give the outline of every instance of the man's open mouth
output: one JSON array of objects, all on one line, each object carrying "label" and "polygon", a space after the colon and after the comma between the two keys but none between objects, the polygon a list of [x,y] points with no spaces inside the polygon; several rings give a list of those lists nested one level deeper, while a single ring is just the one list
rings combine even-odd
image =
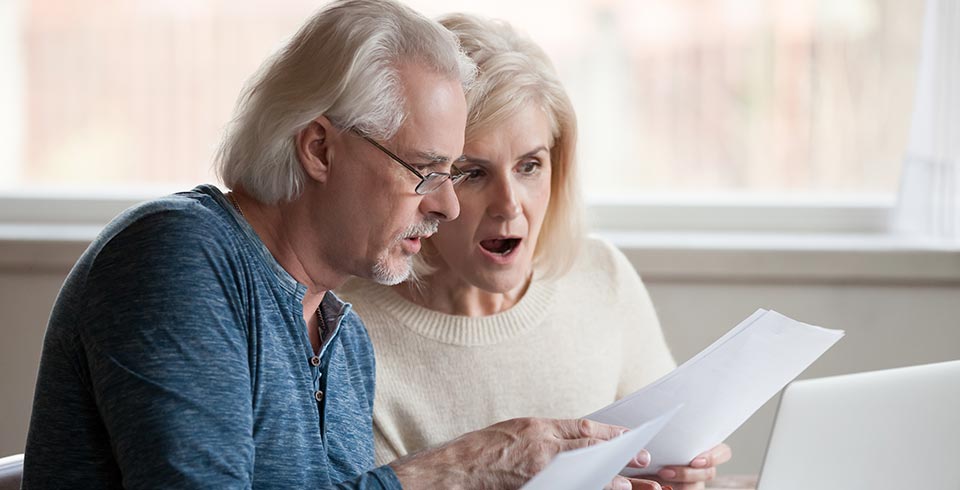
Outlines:
[{"label": "man's open mouth", "polygon": [[506,255],[513,251],[521,242],[521,238],[499,238],[483,240],[479,243],[483,249],[491,253],[499,255]]}]

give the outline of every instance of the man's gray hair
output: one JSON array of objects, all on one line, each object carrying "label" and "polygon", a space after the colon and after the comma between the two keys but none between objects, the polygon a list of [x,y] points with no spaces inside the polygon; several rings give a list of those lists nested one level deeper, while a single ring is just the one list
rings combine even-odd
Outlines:
[{"label": "man's gray hair", "polygon": [[338,128],[356,128],[378,139],[390,139],[400,128],[405,118],[402,81],[398,74],[399,64],[414,63],[461,82],[465,91],[473,81],[476,69],[472,61],[462,53],[454,36],[436,22],[393,0],[344,0],[331,3],[309,19],[285,46],[265,62],[250,80],[239,98],[234,118],[227,129],[216,158],[217,173],[228,188],[240,187],[263,203],[295,200],[303,190],[305,175],[298,158],[295,143],[298,133],[319,116],[324,115]]}]

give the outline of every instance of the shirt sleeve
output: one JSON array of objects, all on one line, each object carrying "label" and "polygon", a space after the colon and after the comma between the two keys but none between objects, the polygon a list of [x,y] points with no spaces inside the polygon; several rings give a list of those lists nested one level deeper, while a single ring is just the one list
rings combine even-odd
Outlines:
[{"label": "shirt sleeve", "polygon": [[336,490],[402,490],[402,486],[393,469],[389,466],[385,465],[364,473],[357,478],[348,482],[343,482],[336,485]]},{"label": "shirt sleeve", "polygon": [[[250,266],[238,257],[234,235],[185,209],[151,211],[132,222],[95,251],[79,266],[78,280],[68,282],[57,301],[70,307],[54,308],[58,324],[73,324],[46,339],[41,371],[46,382],[38,385],[42,407],[33,409],[37,427],[31,422],[32,449],[25,471],[25,487],[61,486],[65,480],[102,487],[104,477],[119,477],[125,489],[172,488],[251,488],[254,478],[255,447],[250,356],[250,326],[246,324],[255,296],[244,292],[250,282]],[[391,490],[402,488],[392,468],[386,466],[367,471],[345,482],[325,482],[322,474],[316,479],[322,488]],[[110,474],[78,471],[74,478],[59,479],[71,470],[71,455],[97,458]],[[83,403],[57,396],[58,389],[82,394]],[[70,446],[84,446],[84,451],[71,451]]]},{"label": "shirt sleeve", "polygon": [[[109,241],[97,256],[85,283],[87,327],[81,336],[89,368],[93,395],[110,438],[125,488],[251,488],[255,455],[252,384],[248,352],[248,328],[244,314],[250,307],[245,289],[244,265],[236,263],[238,255],[230,250],[231,236],[183,219],[182,213],[163,211],[144,216]],[[361,474],[353,480],[331,484],[332,489],[400,489],[400,485],[391,467],[381,467]]]}]

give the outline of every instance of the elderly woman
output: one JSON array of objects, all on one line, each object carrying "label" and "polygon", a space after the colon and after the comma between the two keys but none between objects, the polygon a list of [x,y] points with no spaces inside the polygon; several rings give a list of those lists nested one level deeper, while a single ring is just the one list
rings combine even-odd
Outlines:
[{"label": "elderly woman", "polygon": [[[651,382],[675,367],[647,292],[628,260],[611,244],[584,236],[581,226],[575,162],[576,126],[574,110],[543,50],[503,23],[460,14],[441,19],[441,23],[458,36],[465,51],[479,65],[478,81],[466,95],[469,109],[464,155],[459,167],[467,176],[457,190],[461,208],[459,219],[442,225],[438,233],[425,241],[417,280],[390,287],[355,280],[339,291],[355,308],[369,329],[377,357],[377,386],[374,416],[377,461],[385,462],[498,421],[521,416],[578,417],[594,411]],[[697,457],[690,466],[665,468],[656,478],[678,488],[696,489],[715,475],[715,466],[730,459],[729,447],[721,445]]]}]

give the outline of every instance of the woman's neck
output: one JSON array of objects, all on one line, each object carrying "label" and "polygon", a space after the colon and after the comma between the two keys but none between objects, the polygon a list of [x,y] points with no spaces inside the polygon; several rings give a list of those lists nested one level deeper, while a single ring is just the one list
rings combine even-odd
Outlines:
[{"label": "woman's neck", "polygon": [[493,292],[482,289],[466,282],[461,278],[455,277],[448,271],[439,271],[421,279],[418,283],[406,282],[393,287],[396,292],[408,300],[425,308],[452,315],[474,317],[490,316],[508,310],[518,303],[527,291],[530,281],[530,274],[527,280],[515,288],[502,292]]}]

